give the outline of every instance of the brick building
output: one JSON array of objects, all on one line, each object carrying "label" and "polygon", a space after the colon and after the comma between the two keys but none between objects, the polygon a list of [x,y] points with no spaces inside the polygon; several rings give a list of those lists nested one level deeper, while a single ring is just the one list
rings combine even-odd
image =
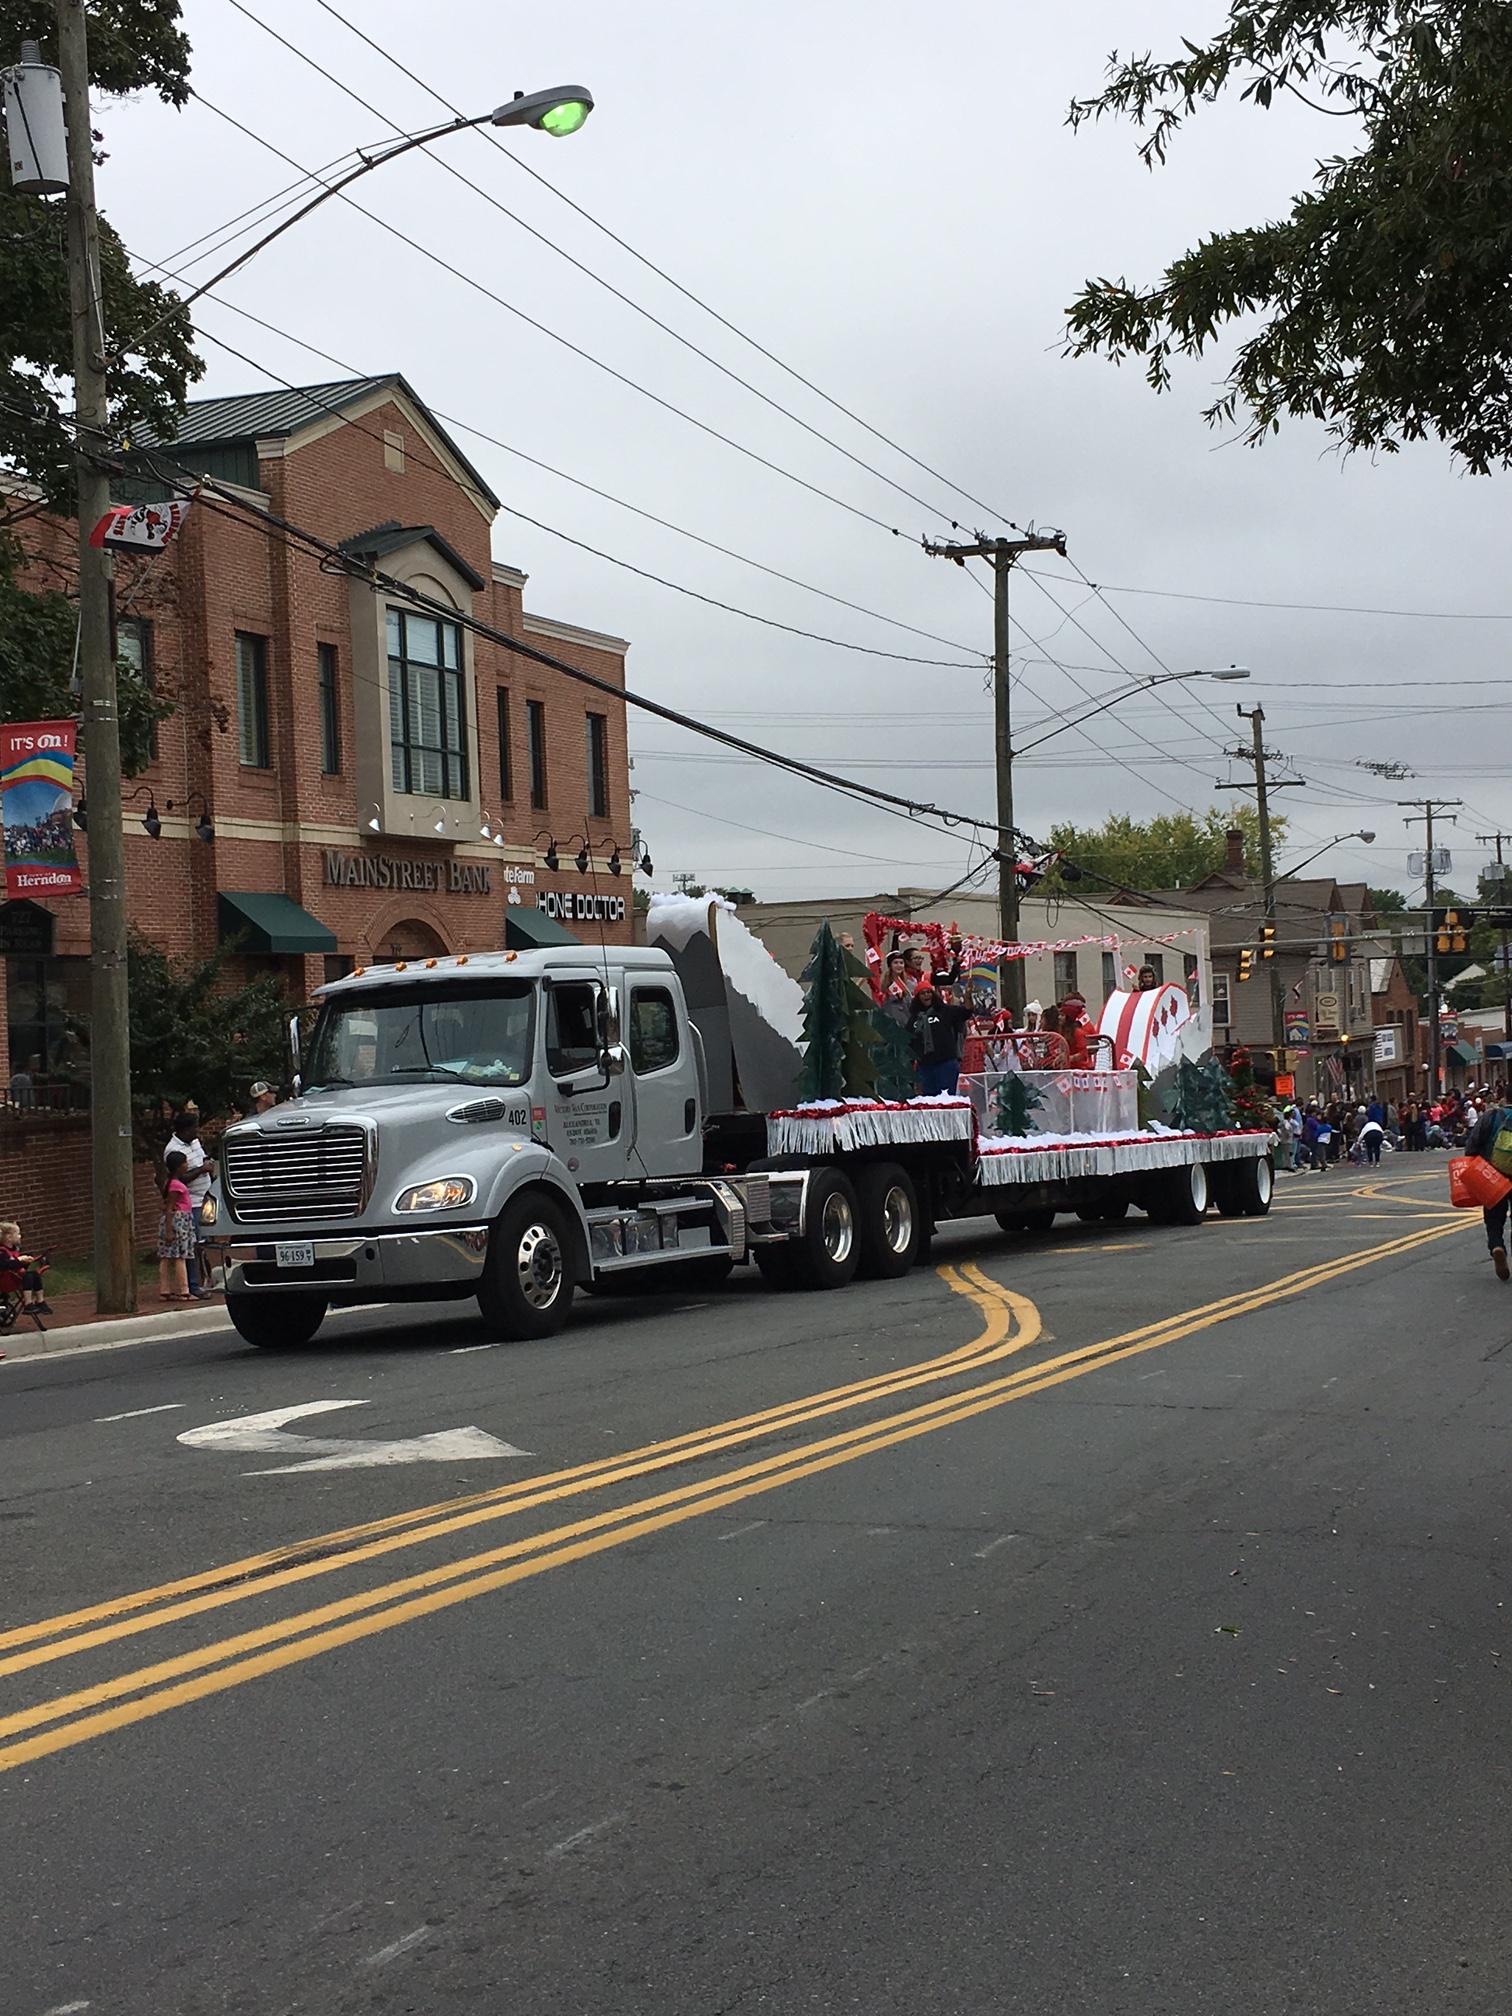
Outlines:
[{"label": "brick building", "polygon": [[[280,970],[296,996],[354,964],[576,937],[627,942],[631,933],[631,829],[624,703],[329,567],[206,493],[163,555],[116,560],[117,650],[176,700],[148,769],[127,786],[127,896],[133,927],[172,954],[200,953],[231,939],[237,958]],[[626,642],[526,611],[524,573],[493,559],[490,534],[500,501],[400,375],[191,403],[179,440],[155,446],[144,481],[167,465],[209,476],[442,603],[623,689]],[[0,1023],[7,1076],[35,1055],[49,1071],[68,1050],[67,1019],[88,1009],[88,899],[74,896],[0,910]],[[68,587],[74,576],[72,526],[37,517],[20,526],[37,584]],[[544,865],[549,838],[556,839],[561,867]],[[87,879],[87,833],[78,844]]]}]

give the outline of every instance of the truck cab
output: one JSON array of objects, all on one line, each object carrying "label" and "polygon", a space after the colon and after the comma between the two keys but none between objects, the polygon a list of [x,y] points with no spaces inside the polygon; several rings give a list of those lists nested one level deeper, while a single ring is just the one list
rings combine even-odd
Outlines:
[{"label": "truck cab", "polygon": [[486,1316],[515,1336],[554,1329],[574,1286],[624,1268],[727,1255],[737,1208],[726,1187],[703,1178],[705,1067],[678,978],[665,951],[616,947],[461,955],[360,970],[319,990],[319,1018],[296,1066],[295,1097],[228,1130],[206,1219],[212,1255],[224,1265],[229,1312],[241,1333],[257,1344],[306,1342],[332,1303],[477,1295]]}]

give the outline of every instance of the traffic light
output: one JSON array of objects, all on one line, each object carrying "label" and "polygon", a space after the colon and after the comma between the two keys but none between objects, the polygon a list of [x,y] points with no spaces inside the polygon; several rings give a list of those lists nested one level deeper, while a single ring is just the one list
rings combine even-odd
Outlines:
[{"label": "traffic light", "polygon": [[1251,979],[1253,955],[1249,948],[1241,948],[1238,958],[1237,982],[1243,983]]},{"label": "traffic light", "polygon": [[1275,957],[1276,928],[1274,924],[1266,923],[1261,928],[1261,959],[1268,961]]},{"label": "traffic light", "polygon": [[1467,933],[1476,925],[1477,915],[1475,911],[1456,908],[1435,909],[1432,916],[1436,952],[1440,954],[1463,954],[1467,948]]},{"label": "traffic light", "polygon": [[1349,958],[1348,929],[1348,917],[1340,913],[1331,913],[1328,917],[1328,950],[1330,963],[1338,964],[1347,963]]}]

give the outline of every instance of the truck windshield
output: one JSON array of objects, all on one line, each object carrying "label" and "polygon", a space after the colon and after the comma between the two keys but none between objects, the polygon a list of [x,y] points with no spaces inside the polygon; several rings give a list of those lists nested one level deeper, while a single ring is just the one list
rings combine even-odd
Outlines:
[{"label": "truck windshield", "polygon": [[481,982],[379,989],[337,997],[323,1006],[310,1046],[306,1090],[331,1085],[455,1079],[475,1085],[519,1086],[531,1075],[535,989],[529,982]]}]

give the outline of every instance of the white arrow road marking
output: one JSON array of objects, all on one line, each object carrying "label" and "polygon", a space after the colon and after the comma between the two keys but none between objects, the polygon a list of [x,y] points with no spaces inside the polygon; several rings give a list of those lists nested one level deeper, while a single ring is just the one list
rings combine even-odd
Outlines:
[{"label": "white arrow road marking", "polygon": [[306,1416],[371,1404],[367,1401],[322,1400],[266,1411],[185,1431],[176,1439],[188,1447],[287,1454],[292,1446],[304,1453],[299,1461],[245,1474],[250,1476],[432,1461],[442,1462],[521,1457],[531,1454],[472,1426],[392,1441],[358,1441],[282,1434],[284,1424]]}]

